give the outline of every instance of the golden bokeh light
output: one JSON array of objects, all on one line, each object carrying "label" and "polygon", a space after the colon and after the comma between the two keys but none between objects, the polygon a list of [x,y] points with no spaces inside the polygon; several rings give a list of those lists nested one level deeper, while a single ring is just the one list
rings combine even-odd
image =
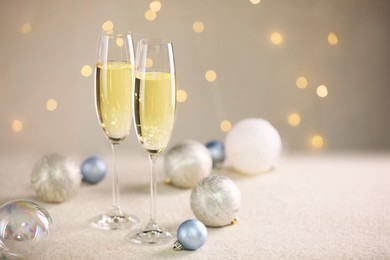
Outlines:
[{"label": "golden bokeh light", "polygon": [[122,47],[124,43],[124,42],[123,38],[117,38],[116,41],[116,43],[118,47]]},{"label": "golden bokeh light", "polygon": [[280,45],[283,41],[283,38],[281,34],[276,32],[275,32],[271,34],[270,39],[272,43],[276,45]]},{"label": "golden bokeh light", "polygon": [[181,103],[186,101],[187,99],[187,95],[186,91],[182,90],[178,90],[176,96],[177,101]]},{"label": "golden bokeh light", "polygon": [[145,16],[146,20],[151,21],[155,20],[157,15],[157,13],[151,10],[149,10],[145,12]]},{"label": "golden bokeh light", "polygon": [[311,139],[311,143],[312,147],[316,149],[320,149],[322,148],[324,144],[324,140],[322,136],[318,135],[314,135]]},{"label": "golden bokeh light", "polygon": [[301,89],[303,89],[307,87],[308,83],[307,79],[305,77],[301,76],[302,77],[298,77],[296,80],[296,86]]},{"label": "golden bokeh light", "polygon": [[292,126],[298,126],[300,124],[301,120],[301,119],[300,115],[296,113],[293,113],[289,115],[288,118],[288,123]]},{"label": "golden bokeh light", "polygon": [[23,128],[23,123],[19,120],[14,120],[12,123],[12,131],[15,133],[21,132]]},{"label": "golden bokeh light", "polygon": [[57,101],[54,99],[49,99],[46,104],[46,107],[48,111],[55,111],[57,108]]},{"label": "golden bokeh light", "polygon": [[154,1],[152,2],[151,2],[149,6],[150,6],[150,10],[154,12],[156,12],[160,11],[161,7],[161,2],[159,1]]},{"label": "golden bokeh light", "polygon": [[200,21],[195,21],[197,22],[194,22],[192,27],[194,32],[199,33],[203,32],[204,28],[204,24]]},{"label": "golden bokeh light", "polygon": [[29,23],[25,23],[21,26],[20,31],[22,34],[27,34],[31,32],[32,28],[31,24]]},{"label": "golden bokeh light", "polygon": [[151,58],[147,58],[146,61],[146,68],[149,68],[153,66],[153,60]]},{"label": "golden bokeh light", "polygon": [[318,96],[322,98],[326,97],[328,95],[328,91],[326,86],[325,85],[322,85],[318,86],[316,91]]},{"label": "golden bokeh light", "polygon": [[112,21],[110,20],[105,21],[102,25],[103,32],[104,31],[112,31],[114,27],[114,25]]},{"label": "golden bokeh light", "polygon": [[92,71],[93,71],[91,66],[87,65],[84,65],[81,70],[81,75],[85,77],[89,77],[92,73]]},{"label": "golden bokeh light", "polygon": [[230,130],[232,126],[231,122],[228,120],[223,120],[222,122],[221,120],[220,127],[221,131],[226,132],[230,131]]},{"label": "golden bokeh light", "polygon": [[251,3],[255,5],[256,4],[258,4],[262,1],[260,0],[250,0]]},{"label": "golden bokeh light", "polygon": [[338,43],[338,38],[336,34],[332,32],[328,34],[328,43],[332,46],[336,46]]},{"label": "golden bokeh light", "polygon": [[216,72],[213,70],[208,70],[205,74],[205,79],[209,82],[214,82],[216,80],[217,76]]}]

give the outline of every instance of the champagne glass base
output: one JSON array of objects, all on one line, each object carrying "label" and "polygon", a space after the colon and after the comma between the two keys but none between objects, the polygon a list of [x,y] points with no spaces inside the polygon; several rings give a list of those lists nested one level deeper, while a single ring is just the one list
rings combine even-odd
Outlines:
[{"label": "champagne glass base", "polygon": [[131,242],[137,244],[153,244],[158,245],[167,244],[173,242],[176,238],[175,234],[171,232],[167,231],[162,231],[160,227],[155,223],[151,224],[150,224],[142,231],[140,231],[134,235],[135,234],[128,234],[127,239]]},{"label": "champagne glass base", "polygon": [[133,229],[138,226],[139,220],[134,216],[126,214],[116,214],[108,213],[106,214],[101,214],[94,218],[90,221],[90,225],[91,227],[103,230],[114,230],[121,229],[119,230],[129,229]]}]

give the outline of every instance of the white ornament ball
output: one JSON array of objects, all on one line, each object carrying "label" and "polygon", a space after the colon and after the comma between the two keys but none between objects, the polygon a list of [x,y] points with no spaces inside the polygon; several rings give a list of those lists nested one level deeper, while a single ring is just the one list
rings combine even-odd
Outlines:
[{"label": "white ornament ball", "polygon": [[56,153],[43,156],[35,165],[32,172],[31,181],[38,196],[43,200],[47,202],[54,202],[56,203],[65,201],[75,195],[81,183],[82,176],[80,173],[79,167],[72,161],[65,157]]},{"label": "white ornament ball", "polygon": [[241,173],[252,175],[267,171],[273,167],[281,152],[282,148],[281,138],[277,130],[266,120],[259,118],[247,118],[235,124],[227,135],[225,141],[226,163]]},{"label": "white ornament ball", "polygon": [[192,188],[201,180],[206,177],[209,176],[212,170],[212,158],[207,148],[201,143],[192,140],[188,140],[171,148],[166,154],[164,158],[164,166],[166,175],[174,186],[185,188]]},{"label": "white ornament ball", "polygon": [[236,217],[241,206],[241,194],[239,188],[232,180],[225,176],[212,175],[206,178],[205,178],[196,185],[192,191],[190,201],[191,208],[196,218],[202,222],[207,226],[212,227],[221,227],[232,224],[239,218]]}]

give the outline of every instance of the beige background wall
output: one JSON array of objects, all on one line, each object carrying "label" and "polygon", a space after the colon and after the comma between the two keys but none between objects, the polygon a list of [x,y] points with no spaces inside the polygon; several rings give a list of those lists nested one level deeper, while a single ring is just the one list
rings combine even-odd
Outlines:
[{"label": "beige background wall", "polygon": [[[134,1],[71,0],[65,1],[33,0],[0,0],[0,152],[35,152],[52,151],[72,153],[100,153],[108,151],[109,147],[98,124],[95,113],[93,93],[93,75],[84,78],[80,72],[84,65],[94,66],[97,36],[106,20],[113,21],[114,29],[129,30],[133,33],[135,43],[142,37],[164,37],[172,39],[175,49],[178,87],[187,93],[187,101],[178,104],[177,119],[171,145],[191,138],[204,142],[216,139],[223,140],[226,134],[219,129],[221,120],[228,120],[233,124],[246,117],[261,117],[270,121],[280,132],[287,151],[312,151],[310,144],[311,136],[318,134],[324,138],[324,151],[353,150],[390,150],[390,85],[389,81],[390,57],[389,46],[390,0],[330,0],[264,0],[255,5],[248,0],[215,1],[161,0],[162,7],[154,21],[145,20],[145,15],[151,1]],[[124,151],[141,152],[133,132],[123,146]],[[301,123],[295,127],[289,125],[287,118],[293,111],[301,116]],[[304,76],[308,82],[306,89],[299,89],[294,82],[298,76]],[[317,97],[316,88],[322,84],[326,85],[329,95],[324,98]],[[280,45],[271,44],[270,35],[276,31],[284,38]],[[210,68],[218,74],[215,82],[205,81],[205,74]],[[331,31],[338,36],[338,44],[332,47],[326,38]],[[194,21],[203,21],[204,31],[196,34],[192,28]],[[24,127],[17,134],[12,131],[13,120],[20,120]],[[46,109],[48,99],[57,100],[57,109],[51,112]]]}]

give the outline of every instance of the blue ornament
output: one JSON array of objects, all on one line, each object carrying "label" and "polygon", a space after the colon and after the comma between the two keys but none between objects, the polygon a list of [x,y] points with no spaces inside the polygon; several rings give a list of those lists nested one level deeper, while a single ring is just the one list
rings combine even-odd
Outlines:
[{"label": "blue ornament", "polygon": [[200,247],[204,245],[207,239],[207,229],[203,223],[198,220],[194,219],[190,219],[185,221],[178,227],[177,234],[177,240],[174,244],[173,249],[177,251],[184,249],[189,250],[196,250],[200,248]]},{"label": "blue ornament", "polygon": [[218,167],[220,167],[223,162],[224,162],[225,158],[225,150],[224,145],[221,141],[213,140],[215,141],[211,141],[206,144],[206,148],[207,148],[212,158],[213,164],[213,168]]},{"label": "blue ornament", "polygon": [[82,180],[90,184],[95,184],[101,181],[105,176],[107,172],[107,168],[105,162],[99,158],[97,157],[89,157],[82,163],[80,171],[83,177],[83,179]]}]

